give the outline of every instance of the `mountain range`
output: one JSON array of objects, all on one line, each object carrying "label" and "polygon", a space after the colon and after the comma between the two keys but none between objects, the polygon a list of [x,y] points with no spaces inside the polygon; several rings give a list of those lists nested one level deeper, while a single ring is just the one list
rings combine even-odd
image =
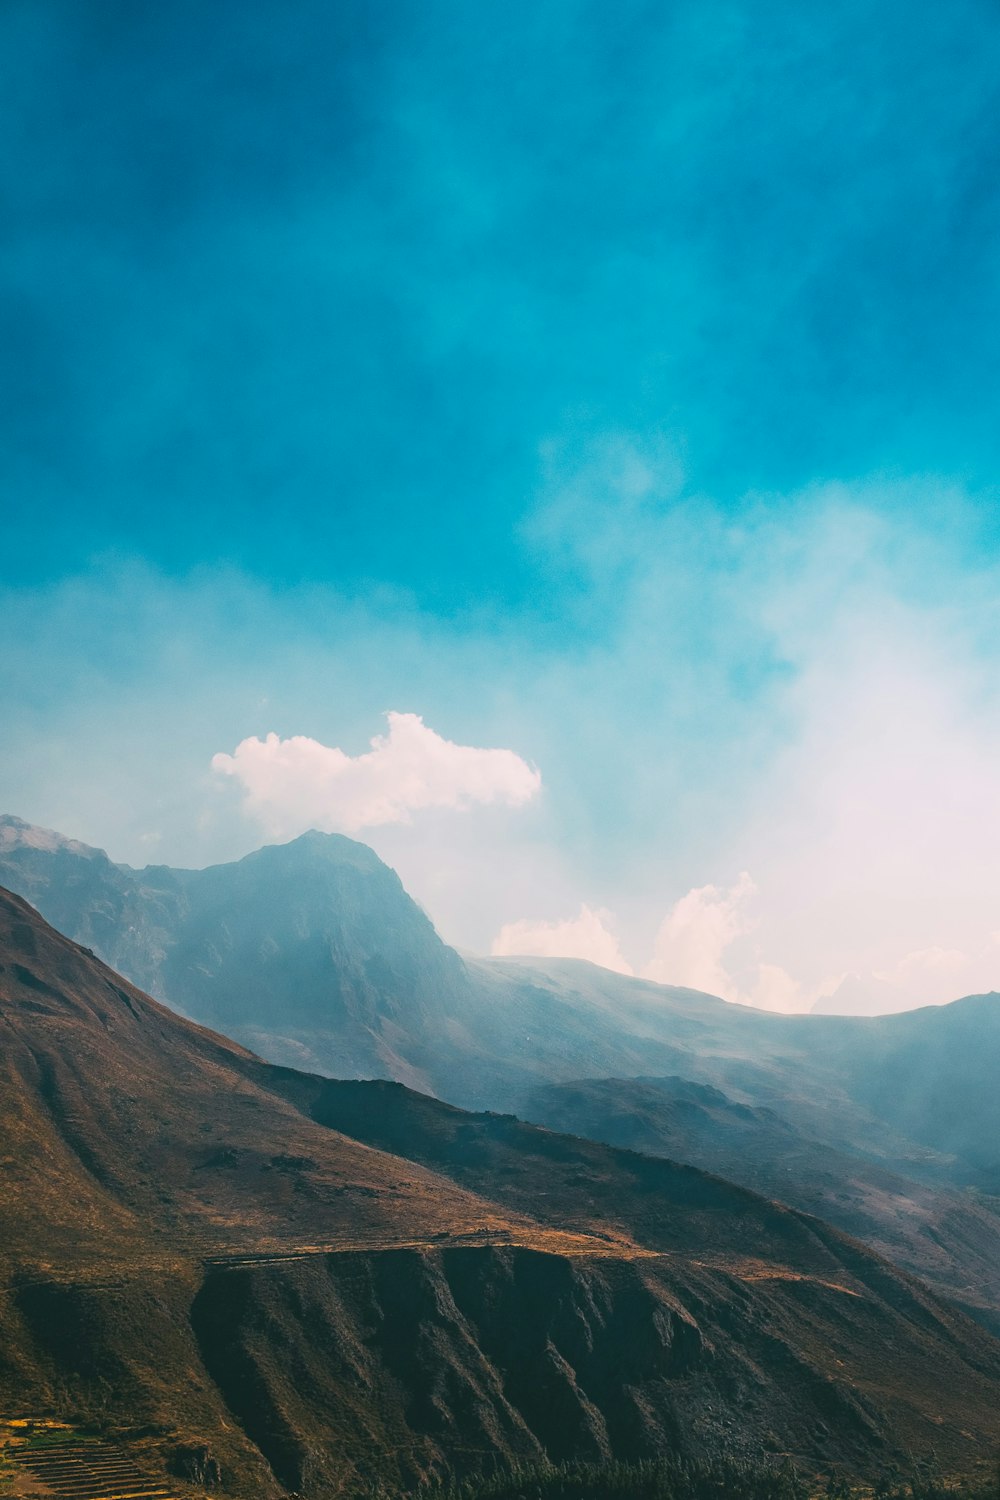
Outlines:
[{"label": "mountain range", "polygon": [[390,1082],[337,1081],[269,1063],[160,1005],[50,926],[19,896],[0,892],[0,1169],[0,1399],[6,1409],[92,1423],[147,1450],[147,1462],[179,1468],[193,1450],[233,1495],[332,1494],[378,1482],[398,1487],[432,1474],[537,1457],[645,1458],[661,1452],[786,1453],[805,1466],[859,1472],[931,1450],[953,1468],[968,1467],[995,1441],[1000,1400],[1000,1343],[911,1278],[825,1223],[694,1168],[541,1129],[508,1116],[472,1114]]},{"label": "mountain range", "polygon": [[576,960],[463,958],[444,944],[395,876],[368,847],[339,836],[314,833],[208,870],[132,869],[85,845],[9,817],[0,819],[0,880],[32,902],[48,920],[174,1009],[231,1036],[272,1061],[336,1077],[386,1077],[467,1108],[510,1111],[555,1128],[690,1162],[829,1220],[923,1278],[992,1328],[1000,1328],[1000,1088],[1000,996],[969,997],[950,1005],[879,1018],[777,1016],[686,989],[631,979]]}]

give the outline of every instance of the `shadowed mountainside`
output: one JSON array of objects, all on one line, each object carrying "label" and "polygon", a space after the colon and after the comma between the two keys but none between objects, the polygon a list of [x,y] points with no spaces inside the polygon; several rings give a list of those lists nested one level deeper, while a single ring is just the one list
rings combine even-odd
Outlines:
[{"label": "shadowed mountainside", "polygon": [[792,1127],[776,1111],[737,1103],[715,1088],[676,1077],[661,1079],[598,1079],[538,1087],[524,1108],[529,1118],[552,1129],[690,1163],[830,1221],[954,1299],[996,1332],[1000,1332],[1000,1202],[985,1195],[906,1179],[856,1155],[836,1150]]},{"label": "shadowed mountainside", "polygon": [[220,1465],[230,1491],[273,1496],[288,1488],[319,1496],[377,1478],[400,1484],[451,1467],[464,1471],[498,1459],[645,1457],[664,1451],[789,1452],[810,1466],[840,1463],[853,1470],[931,1446],[958,1468],[985,1452],[998,1435],[1000,1345],[921,1286],[826,1225],[691,1168],[553,1134],[502,1116],[472,1116],[393,1084],[339,1083],[268,1064],[161,1007],[49,927],[22,900],[0,895],[0,1173],[0,1397],[8,1408],[99,1420],[109,1432],[140,1434],[164,1462],[201,1444]]}]

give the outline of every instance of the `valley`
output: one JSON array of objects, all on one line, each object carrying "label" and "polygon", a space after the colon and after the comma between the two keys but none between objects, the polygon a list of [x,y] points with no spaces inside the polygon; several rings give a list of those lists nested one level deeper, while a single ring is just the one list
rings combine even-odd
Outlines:
[{"label": "valley", "polygon": [[0,1402],[69,1422],[96,1423],[110,1441],[139,1440],[162,1476],[183,1468],[183,1454],[204,1451],[230,1494],[334,1493],[376,1481],[398,1486],[500,1462],[647,1460],[667,1452],[786,1453],[804,1467],[856,1473],[933,1448],[957,1472],[975,1467],[994,1443],[1000,1391],[1000,1344],[910,1278],[820,1221],[693,1168],[533,1127],[507,1115],[471,1114],[393,1083],[340,1082],[269,1063],[159,1005],[43,922],[23,900],[0,897],[0,1102],[6,1190],[0,1202]]}]

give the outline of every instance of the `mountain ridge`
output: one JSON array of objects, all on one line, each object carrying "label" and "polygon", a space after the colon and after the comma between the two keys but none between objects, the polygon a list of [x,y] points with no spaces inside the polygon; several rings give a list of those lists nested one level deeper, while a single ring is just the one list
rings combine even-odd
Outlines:
[{"label": "mountain ridge", "polygon": [[[467,1108],[514,1112],[630,1145],[630,1131],[595,1111],[572,1117],[543,1092],[589,1081],[676,1077],[721,1091],[731,1107],[771,1111],[798,1143],[776,1142],[795,1169],[788,1183],[762,1169],[758,1144],[730,1129],[727,1147],[674,1129],[638,1135],[645,1148],[671,1152],[819,1212],[893,1256],[993,1325],[1000,1319],[1000,1286],[990,1262],[990,1238],[1000,1214],[1000,997],[970,997],[947,1006],[880,1018],[792,1017],[740,1007],[701,993],[621,976],[577,960],[481,959],[454,954],[376,854],[351,839],[316,833],[201,872],[115,867],[105,856],[79,855],[56,835],[29,833],[30,847],[0,849],[0,878],[12,879],[57,924],[181,1012],[224,1032],[276,1063],[338,1077],[389,1077]],[[811,1161],[820,1191],[801,1163]]]},{"label": "mountain ridge", "polygon": [[837,1463],[858,1474],[890,1455],[936,1447],[954,1467],[969,1466],[995,1441],[1000,1400],[1000,1344],[894,1268],[827,1225],[696,1169],[555,1134],[502,1115],[472,1115],[394,1084],[340,1082],[272,1065],[161,1006],[46,924],[24,900],[0,891],[0,1137],[6,1146],[0,1164],[0,1400],[144,1439],[152,1462],[170,1463],[197,1440],[219,1466],[229,1493],[274,1497],[291,1488],[320,1498],[378,1477],[395,1485],[496,1462],[569,1456],[642,1458],[666,1451],[752,1453],[773,1442],[808,1466]]}]

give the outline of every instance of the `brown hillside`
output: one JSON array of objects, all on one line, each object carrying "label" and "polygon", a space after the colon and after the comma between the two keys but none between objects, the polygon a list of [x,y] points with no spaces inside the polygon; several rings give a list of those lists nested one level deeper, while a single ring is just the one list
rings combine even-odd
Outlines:
[{"label": "brown hillside", "polygon": [[697,1171],[549,1133],[501,1116],[471,1116],[392,1085],[339,1084],[273,1067],[164,1009],[48,927],[22,900],[0,894],[0,1329],[0,1401],[7,1412],[98,1420],[112,1434],[144,1434],[152,1457],[184,1471],[184,1454],[208,1450],[232,1493],[328,1495],[378,1476],[393,1486],[448,1467],[467,1469],[518,1456],[644,1457],[663,1451],[787,1451],[809,1465],[869,1471],[891,1457],[935,1448],[954,1468],[968,1465],[998,1439],[1000,1345],[903,1275],[823,1224]]}]

